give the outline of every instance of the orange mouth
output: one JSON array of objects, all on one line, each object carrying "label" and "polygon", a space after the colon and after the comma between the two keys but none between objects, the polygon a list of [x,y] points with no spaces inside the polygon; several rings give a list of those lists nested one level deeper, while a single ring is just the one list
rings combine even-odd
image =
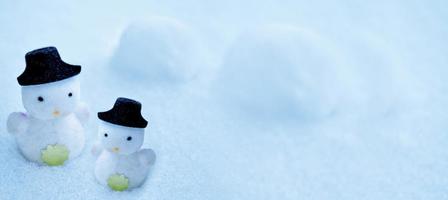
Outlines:
[{"label": "orange mouth", "polygon": [[55,115],[56,117],[60,115],[60,112],[56,110],[57,111],[55,111],[52,113],[54,117]]}]

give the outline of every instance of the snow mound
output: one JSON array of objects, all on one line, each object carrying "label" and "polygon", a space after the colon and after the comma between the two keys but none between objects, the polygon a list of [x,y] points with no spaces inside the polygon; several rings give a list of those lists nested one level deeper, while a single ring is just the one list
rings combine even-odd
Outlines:
[{"label": "snow mound", "polygon": [[196,32],[192,30],[189,26],[177,20],[168,18],[155,18],[150,20],[131,23],[122,33],[119,44],[111,58],[110,65],[121,76],[127,76],[131,77],[135,80],[144,80],[153,85],[162,85],[168,83],[173,84],[185,82],[189,81],[197,77],[202,62],[200,59],[203,54],[203,48]]},{"label": "snow mound", "polygon": [[356,112],[367,112],[380,115],[398,113],[418,109],[423,106],[428,99],[427,86],[422,81],[420,76],[412,71],[413,67],[413,63],[405,60],[402,55],[404,51],[380,35],[362,31],[350,37],[351,41],[344,44],[344,47],[349,49],[347,56],[347,63],[355,75],[350,78],[353,82],[352,85],[357,85],[360,92],[352,93],[360,102],[361,108],[357,108]]},{"label": "snow mound", "polygon": [[312,119],[331,115],[334,111],[341,92],[335,67],[337,62],[333,57],[329,44],[316,33],[290,25],[269,25],[254,31],[242,34],[234,43],[225,56],[221,68],[213,85],[213,91],[220,102],[258,119]]}]

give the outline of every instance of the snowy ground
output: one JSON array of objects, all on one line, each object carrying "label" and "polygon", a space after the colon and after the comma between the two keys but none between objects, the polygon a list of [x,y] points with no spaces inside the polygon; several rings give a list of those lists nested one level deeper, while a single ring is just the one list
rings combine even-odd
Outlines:
[{"label": "snowy ground", "polygon": [[[0,0],[0,83],[1,87],[0,128],[0,199],[269,199],[404,199],[448,199],[448,115],[445,109],[448,105],[448,86],[446,79],[448,72],[448,3],[443,0],[422,1],[414,0],[382,0],[369,2],[353,0],[342,2],[320,0],[312,1],[297,0],[227,1],[214,2],[205,0],[165,1],[42,1]],[[16,78],[23,70],[25,52],[49,45],[57,46],[63,59],[69,63],[82,65],[82,95],[93,111],[88,131],[88,145],[82,156],[63,167],[41,167],[26,161],[20,156],[12,136],[6,133],[6,118],[10,112],[23,110]],[[118,193],[96,184],[93,175],[94,159],[90,154],[90,148],[96,137],[96,112],[109,109],[118,96],[135,98],[143,102],[143,113],[149,120],[149,131],[144,146],[155,149],[158,159],[149,179],[142,187],[129,192]]]}]

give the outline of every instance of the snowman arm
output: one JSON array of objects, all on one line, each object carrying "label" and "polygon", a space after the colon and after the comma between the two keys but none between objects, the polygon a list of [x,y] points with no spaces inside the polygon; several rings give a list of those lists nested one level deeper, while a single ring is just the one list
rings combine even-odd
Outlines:
[{"label": "snowman arm", "polygon": [[7,129],[9,133],[13,134],[17,134],[24,133],[28,127],[29,123],[29,119],[27,115],[25,113],[19,112],[13,112],[8,116],[7,125]]},{"label": "snowman arm", "polygon": [[89,110],[86,104],[84,103],[80,103],[75,112],[75,113],[77,117],[80,121],[83,126],[86,126],[90,116]]},{"label": "snowman arm", "polygon": [[155,152],[151,149],[142,149],[139,153],[139,160],[141,164],[146,165],[153,165],[155,163],[156,159],[156,157]]},{"label": "snowman arm", "polygon": [[95,155],[93,156],[98,157],[102,151],[103,149],[102,144],[101,146],[100,142],[95,142],[91,150],[92,155]]}]

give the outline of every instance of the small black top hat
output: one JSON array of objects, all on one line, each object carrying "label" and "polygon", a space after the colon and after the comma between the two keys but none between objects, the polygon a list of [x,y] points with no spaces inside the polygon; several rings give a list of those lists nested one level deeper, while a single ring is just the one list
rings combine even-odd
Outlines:
[{"label": "small black top hat", "polygon": [[81,66],[77,65],[72,65],[68,64],[61,60],[59,53],[55,47],[44,47],[46,48],[37,49],[27,53],[25,57],[26,63],[26,67],[24,71],[17,79],[20,85],[23,86],[35,85],[49,83],[58,81],[62,80],[78,75],[81,71]]},{"label": "small black top hat", "polygon": [[139,128],[146,128],[148,123],[141,115],[141,110],[142,106],[140,102],[130,99],[120,97],[116,101],[112,109],[108,111],[104,112],[98,112],[98,118],[104,121],[114,124],[128,127]]}]

